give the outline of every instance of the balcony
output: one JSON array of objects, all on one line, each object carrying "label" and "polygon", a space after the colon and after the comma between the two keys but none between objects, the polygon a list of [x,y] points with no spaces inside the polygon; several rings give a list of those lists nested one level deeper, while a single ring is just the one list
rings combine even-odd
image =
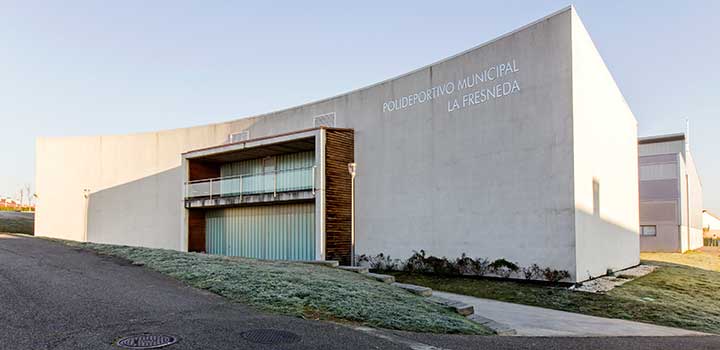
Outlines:
[{"label": "balcony", "polygon": [[267,202],[275,202],[313,199],[315,195],[315,188],[316,166],[279,170],[261,173],[205,179],[186,182],[184,192],[185,208],[206,208],[230,206],[248,204],[257,204]]}]

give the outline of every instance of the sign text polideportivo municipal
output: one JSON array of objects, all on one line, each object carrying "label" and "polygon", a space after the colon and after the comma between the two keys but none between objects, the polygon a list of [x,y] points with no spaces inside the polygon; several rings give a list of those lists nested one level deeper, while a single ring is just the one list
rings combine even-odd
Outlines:
[{"label": "sign text polideportivo municipal", "polygon": [[476,89],[466,93],[459,97],[452,98],[447,101],[448,113],[477,104],[481,104],[497,98],[520,92],[520,85],[516,79],[511,79],[519,70],[515,60],[511,59],[510,61],[491,66],[479,72],[468,75],[456,81],[450,81],[395,99],[384,102],[382,107],[384,113],[398,111],[436,99],[443,96],[448,96],[474,88]]}]

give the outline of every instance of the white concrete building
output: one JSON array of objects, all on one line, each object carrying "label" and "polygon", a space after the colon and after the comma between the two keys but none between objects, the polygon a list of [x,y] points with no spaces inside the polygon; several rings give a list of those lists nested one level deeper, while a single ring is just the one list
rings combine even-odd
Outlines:
[{"label": "white concrete building", "polygon": [[654,136],[639,138],[640,222],[640,246],[642,251],[683,252],[703,247],[702,224],[703,220],[702,207],[703,209],[702,185],[684,133]]},{"label": "white concrete building", "polygon": [[462,253],[493,259],[504,257],[525,266],[533,264],[569,271],[574,282],[639,264],[638,158],[637,123],[574,9],[570,7],[460,54],[369,87],[286,110],[204,126],[139,134],[37,139],[37,211],[36,234],[70,239],[278,259],[337,259],[348,264],[351,252],[351,182],[346,163],[358,163],[355,191],[356,254],[384,253],[401,259],[422,248],[432,255],[455,257]]},{"label": "white concrete building", "polygon": [[702,213],[703,217],[703,234],[704,238],[720,239],[720,216],[714,214],[704,209]]}]

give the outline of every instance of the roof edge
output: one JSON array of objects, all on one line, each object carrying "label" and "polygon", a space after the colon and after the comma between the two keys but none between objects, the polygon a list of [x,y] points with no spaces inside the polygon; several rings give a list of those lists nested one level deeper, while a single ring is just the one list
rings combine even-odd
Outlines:
[{"label": "roof edge", "polygon": [[185,157],[187,155],[192,153],[204,151],[231,146],[250,143],[260,141],[288,136],[321,130],[330,130],[343,131],[354,132],[354,129],[348,128],[329,127],[325,126],[321,126],[317,127],[304,129],[283,133],[260,137],[237,142],[225,143],[221,144],[192,150],[181,153],[181,156]]},{"label": "roof edge", "polygon": [[638,138],[638,144],[647,144],[664,142],[677,141],[681,141],[686,139],[686,138],[684,133],[675,133],[671,134],[667,134],[648,136]]}]

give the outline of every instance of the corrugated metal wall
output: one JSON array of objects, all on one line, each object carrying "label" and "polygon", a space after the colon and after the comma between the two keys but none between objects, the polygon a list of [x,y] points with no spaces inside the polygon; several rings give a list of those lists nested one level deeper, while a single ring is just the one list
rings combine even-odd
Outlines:
[{"label": "corrugated metal wall", "polygon": [[231,208],[212,210],[207,213],[206,221],[207,253],[215,254],[263,259],[294,260],[315,260],[315,226],[314,203],[292,204]]},{"label": "corrugated metal wall", "polygon": [[[308,189],[313,187],[312,174],[315,161],[315,156],[313,151],[304,152],[280,155],[272,157],[274,166],[266,166],[262,158],[224,164],[221,168],[221,177],[244,175],[242,181],[242,194],[278,192]],[[240,181],[223,183],[222,193],[239,194]],[[277,173],[277,185],[275,181],[276,171]]]},{"label": "corrugated metal wall", "polygon": [[644,144],[640,144],[638,148],[639,156],[648,156],[664,154],[679,153],[684,153],[685,147],[684,141],[673,141],[669,142],[663,142]]}]

